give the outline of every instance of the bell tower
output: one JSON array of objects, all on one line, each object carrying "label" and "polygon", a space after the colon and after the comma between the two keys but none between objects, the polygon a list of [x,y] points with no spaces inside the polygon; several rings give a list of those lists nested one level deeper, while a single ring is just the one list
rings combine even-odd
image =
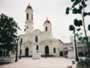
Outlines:
[{"label": "bell tower", "polygon": [[27,32],[32,32],[33,30],[33,10],[31,6],[30,5],[29,3],[25,11],[26,12],[26,16],[25,27],[24,31]]},{"label": "bell tower", "polygon": [[51,22],[47,19],[49,18],[47,18],[44,23],[44,26],[45,32],[51,33],[52,31],[52,27]]}]

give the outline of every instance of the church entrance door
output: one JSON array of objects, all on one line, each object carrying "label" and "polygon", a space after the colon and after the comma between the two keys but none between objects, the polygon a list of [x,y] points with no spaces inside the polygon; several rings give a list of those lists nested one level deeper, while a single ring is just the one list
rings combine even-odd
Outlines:
[{"label": "church entrance door", "polygon": [[45,48],[45,55],[46,57],[49,56],[49,47],[47,45]]},{"label": "church entrance door", "polygon": [[26,48],[25,51],[25,56],[27,56],[28,58],[29,54],[29,48]]},{"label": "church entrance door", "polygon": [[58,54],[61,56],[63,56],[63,51],[62,51]]}]

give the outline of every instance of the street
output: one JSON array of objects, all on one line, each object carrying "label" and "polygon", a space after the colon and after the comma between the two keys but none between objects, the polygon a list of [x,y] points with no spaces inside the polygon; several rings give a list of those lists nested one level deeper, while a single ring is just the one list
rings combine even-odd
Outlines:
[{"label": "street", "polygon": [[0,65],[0,68],[68,68],[66,67],[72,64],[70,63],[72,63],[70,59],[63,58],[57,57],[59,58],[54,57],[52,58],[43,58],[37,59],[27,58],[23,58],[21,59],[17,62],[16,63],[14,62],[10,64],[2,65]]}]

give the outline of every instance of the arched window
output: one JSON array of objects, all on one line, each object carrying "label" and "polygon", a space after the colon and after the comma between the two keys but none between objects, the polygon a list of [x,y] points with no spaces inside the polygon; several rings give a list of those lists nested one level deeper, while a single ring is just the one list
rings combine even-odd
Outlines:
[{"label": "arched window", "polygon": [[48,31],[48,27],[46,25],[45,30],[46,31]]},{"label": "arched window", "polygon": [[36,46],[36,50],[39,50],[39,46],[37,44]]},{"label": "arched window", "polygon": [[35,36],[35,42],[38,42],[38,36]]},{"label": "arched window", "polygon": [[56,53],[56,48],[53,48],[53,52]]},{"label": "arched window", "polygon": [[26,17],[27,21],[29,18],[29,14],[27,12]]}]

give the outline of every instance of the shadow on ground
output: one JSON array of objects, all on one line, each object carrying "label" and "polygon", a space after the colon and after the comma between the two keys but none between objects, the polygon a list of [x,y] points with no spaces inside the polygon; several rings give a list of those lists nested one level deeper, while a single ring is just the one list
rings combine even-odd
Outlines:
[{"label": "shadow on ground", "polygon": [[0,65],[6,65],[12,63],[10,62],[0,62]]}]

